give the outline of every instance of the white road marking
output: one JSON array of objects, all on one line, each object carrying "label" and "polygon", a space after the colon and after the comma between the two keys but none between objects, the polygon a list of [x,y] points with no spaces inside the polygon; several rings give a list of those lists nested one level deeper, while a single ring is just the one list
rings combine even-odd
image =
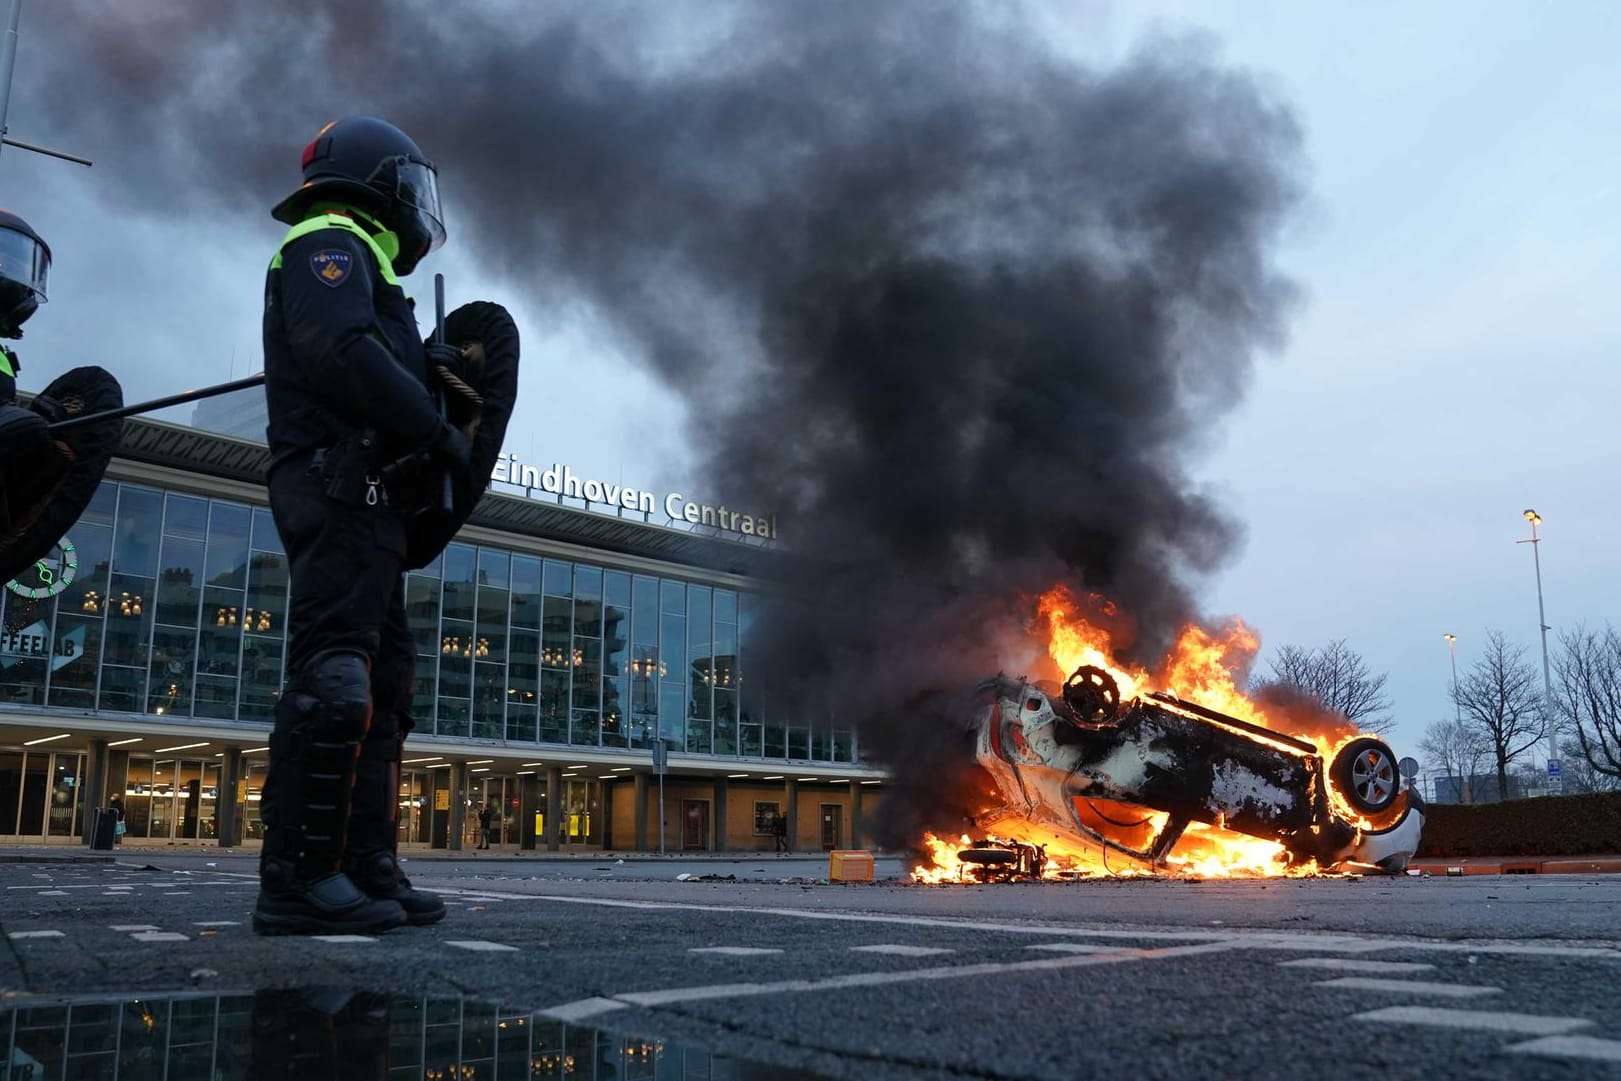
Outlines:
[{"label": "white road marking", "polygon": [[58,938],[65,937],[64,931],[56,930],[38,930],[36,931],[20,931],[8,933],[8,937],[13,940],[24,939],[49,938]]},{"label": "white road marking", "polygon": [[951,953],[956,951],[947,948],[894,944],[880,944],[850,947],[851,951],[901,956],[918,957]]},{"label": "white road marking", "polygon": [[188,936],[182,933],[161,931],[144,931],[133,933],[130,937],[136,941],[145,942],[164,942],[189,941]]},{"label": "white road marking", "polygon": [[689,953],[744,957],[749,956],[759,956],[780,954],[784,952],[782,949],[720,946],[714,947],[690,948]]},{"label": "white road marking", "polygon": [[214,927],[239,926],[241,921],[224,920],[222,921],[196,921],[194,926],[205,927]]},{"label": "white road marking", "polygon": [[143,924],[135,925],[129,925],[109,925],[109,929],[119,932],[131,932],[154,931],[158,930],[157,925],[147,925]]},{"label": "white road marking", "polygon": [[1107,946],[1083,943],[1059,942],[1061,943],[1045,943],[1029,945],[1024,949],[1034,951],[1046,951],[1077,954],[1082,953],[1108,953],[1119,952],[1125,947],[1115,946]]},{"label": "white road marking", "polygon": [[[1296,950],[1362,953],[1397,949],[1413,952],[1440,952],[1491,955],[1589,958],[1621,961],[1621,950],[1612,947],[1454,942],[1375,937],[1361,938],[1346,934],[1241,930],[1215,932],[1156,929],[1132,930],[1103,929],[1061,925],[1035,925],[910,915],[889,915],[743,906],[708,905],[688,902],[660,902],[538,894],[499,893],[479,891],[475,894],[503,900],[524,900],[642,910],[704,911],[728,915],[769,915],[819,921],[925,926],[968,931],[989,931],[1054,938],[1068,937],[1223,944],[1230,948]],[[441,888],[434,892],[466,896],[474,891]]]},{"label": "white road marking", "polygon": [[475,940],[452,940],[445,943],[450,946],[476,952],[519,952],[517,947],[492,942]]},{"label": "white road marking", "polygon": [[[95,889],[104,888],[103,884],[99,883],[89,884],[61,884],[51,888],[64,890],[83,889]],[[4,887],[9,890],[41,890],[47,888],[37,885],[13,885]]]},{"label": "white road marking", "polygon": [[767,983],[738,983],[629,993],[579,1000],[538,1012],[557,1019],[578,1020],[630,1006],[654,1007],[676,1003],[756,996],[801,993],[948,979],[959,979],[1163,959],[1230,951],[1234,947],[1225,943],[1203,943],[1191,945],[1087,954],[1020,962],[1001,962],[897,971],[862,973],[835,977],[789,980]]},{"label": "white road marking", "polygon": [[1329,958],[1307,958],[1290,961],[1279,962],[1279,967],[1292,967],[1343,970],[1372,973],[1407,974],[1430,971],[1435,968],[1434,964],[1411,962],[1390,962],[1371,959]]},{"label": "white road marking", "polygon": [[1533,1054],[1551,1057],[1578,1058],[1621,1063],[1621,1041],[1585,1036],[1562,1035],[1545,1037],[1523,1043],[1511,1045],[1504,1049],[1510,1053]]},{"label": "white road marking", "polygon": [[1500,993],[1502,989],[1498,987],[1365,977],[1343,977],[1336,979],[1316,982],[1315,986],[1359,990],[1433,995],[1439,997],[1468,998]]},{"label": "white road marking", "polygon": [[71,895],[66,890],[54,889],[40,891],[39,896],[67,896]]},{"label": "white road marking", "polygon": [[371,936],[347,934],[310,936],[313,940],[336,944],[374,943],[378,940]]},{"label": "white road marking", "polygon": [[1560,1035],[1594,1024],[1588,1019],[1500,1012],[1459,1010],[1422,1006],[1397,1006],[1353,1015],[1352,1019],[1372,1022],[1422,1025],[1432,1027],[1485,1031],[1532,1036]]}]

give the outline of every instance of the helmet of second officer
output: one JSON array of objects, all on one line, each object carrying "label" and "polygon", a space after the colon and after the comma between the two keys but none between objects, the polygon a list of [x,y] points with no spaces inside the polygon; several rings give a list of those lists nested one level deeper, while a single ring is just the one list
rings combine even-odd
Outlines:
[{"label": "helmet of second officer", "polygon": [[333,201],[348,204],[372,216],[399,238],[399,252],[391,261],[396,274],[409,275],[423,257],[443,243],[446,236],[438,190],[436,167],[406,133],[389,122],[374,117],[354,116],[328,123],[302,152],[303,184],[274,207],[272,217],[291,225],[301,221],[315,203]]},{"label": "helmet of second officer", "polygon": [[47,283],[51,260],[50,249],[43,239],[19,215],[0,209],[0,337],[11,338],[21,337],[21,326],[47,299]]}]

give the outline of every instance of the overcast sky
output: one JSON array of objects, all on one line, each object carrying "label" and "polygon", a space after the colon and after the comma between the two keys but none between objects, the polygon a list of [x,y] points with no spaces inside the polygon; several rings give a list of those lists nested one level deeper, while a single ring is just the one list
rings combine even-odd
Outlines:
[{"label": "overcast sky", "polygon": [[[1621,345],[1621,190],[1621,4],[1315,4],[1234,0],[1224,3],[1053,4],[1041,21],[1057,45],[1097,63],[1120,59],[1155,29],[1208,32],[1227,60],[1250,69],[1297,110],[1310,163],[1308,202],[1285,241],[1281,263],[1304,290],[1285,348],[1267,361],[1198,472],[1247,530],[1241,551],[1203,592],[1208,613],[1241,615],[1271,647],[1346,639],[1390,678],[1399,753],[1412,753],[1426,723],[1450,715],[1446,631],[1457,633],[1460,668],[1472,663],[1489,627],[1503,630],[1536,653],[1536,589],[1521,510],[1534,506],[1545,518],[1544,583],[1554,630],[1621,616],[1621,586],[1611,567],[1621,516],[1612,496]],[[130,216],[104,197],[120,165],[91,146],[64,147],[99,159],[91,170],[7,148],[0,156],[0,203],[28,218],[55,249],[50,298],[20,344],[27,390],[75,364],[98,363],[116,371],[131,401],[258,370],[263,268],[283,229],[267,216],[233,217],[178,201],[163,219]],[[452,301],[491,298],[513,307],[524,334],[526,374],[507,449],[532,463],[565,462],[586,475],[707,495],[683,454],[683,406],[619,348],[620,335],[568,303],[527,303],[457,239],[456,161],[439,162],[452,240],[419,274],[446,272]],[[49,5],[33,0],[24,11],[10,134],[41,143],[58,141],[32,119],[23,86],[31,22],[49,18]],[[163,122],[125,101],[131,124]],[[295,153],[310,133],[273,133]]]}]

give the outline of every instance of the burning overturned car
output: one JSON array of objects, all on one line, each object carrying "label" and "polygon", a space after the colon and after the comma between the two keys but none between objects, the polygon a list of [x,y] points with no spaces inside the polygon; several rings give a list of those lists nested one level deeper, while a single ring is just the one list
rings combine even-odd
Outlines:
[{"label": "burning overturned car", "polygon": [[972,722],[976,759],[993,780],[1004,805],[975,818],[975,826],[995,838],[969,844],[955,854],[964,876],[982,880],[1039,874],[1049,842],[1120,856],[1140,867],[1161,867],[1188,831],[1223,831],[1277,844],[1284,868],[1354,865],[1398,873],[1415,851],[1423,822],[1423,800],[1402,785],[1395,757],[1384,741],[1364,735],[1342,740],[1326,756],[1314,742],[1233,717],[1163,692],[1148,692],[1123,703],[1116,679],[1102,667],[1082,664],[1061,687],[998,675],[979,685]]}]

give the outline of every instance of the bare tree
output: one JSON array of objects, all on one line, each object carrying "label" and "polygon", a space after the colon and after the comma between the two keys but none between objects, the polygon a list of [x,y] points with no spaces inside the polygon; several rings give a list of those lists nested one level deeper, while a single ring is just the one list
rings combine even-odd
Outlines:
[{"label": "bare tree", "polygon": [[1465,805],[1473,802],[1472,778],[1477,775],[1490,756],[1489,744],[1478,730],[1466,723],[1455,719],[1448,719],[1429,724],[1418,746],[1427,763],[1442,770],[1446,776],[1460,779],[1460,798]]},{"label": "bare tree", "polygon": [[1563,767],[1560,791],[1572,794],[1596,793],[1621,790],[1621,778],[1598,771],[1585,756],[1578,740],[1572,737],[1565,737],[1559,743]]},{"label": "bare tree", "polygon": [[1258,681],[1257,689],[1270,685],[1291,688],[1315,700],[1328,710],[1342,715],[1360,730],[1382,734],[1394,727],[1390,701],[1385,692],[1387,673],[1372,673],[1363,657],[1340,638],[1314,650],[1290,644],[1282,646],[1269,662],[1273,677]]},{"label": "bare tree", "polygon": [[1621,780],[1621,637],[1608,624],[1602,632],[1580,627],[1560,635],[1559,651],[1555,660],[1554,704],[1558,722],[1589,770],[1603,777]]},{"label": "bare tree", "polygon": [[1534,669],[1525,659],[1526,648],[1511,644],[1501,632],[1488,630],[1486,649],[1455,689],[1456,702],[1466,724],[1475,729],[1489,745],[1491,758],[1495,763],[1501,799],[1508,793],[1508,765],[1544,737],[1546,729],[1540,683]]}]

